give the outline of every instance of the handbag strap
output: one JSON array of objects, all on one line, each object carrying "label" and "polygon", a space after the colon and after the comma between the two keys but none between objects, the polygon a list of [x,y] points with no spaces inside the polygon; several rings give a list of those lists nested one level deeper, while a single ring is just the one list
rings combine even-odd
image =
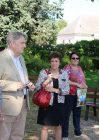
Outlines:
[{"label": "handbag strap", "polygon": [[45,69],[45,72],[48,74],[46,75],[50,74],[50,70],[49,69]]}]

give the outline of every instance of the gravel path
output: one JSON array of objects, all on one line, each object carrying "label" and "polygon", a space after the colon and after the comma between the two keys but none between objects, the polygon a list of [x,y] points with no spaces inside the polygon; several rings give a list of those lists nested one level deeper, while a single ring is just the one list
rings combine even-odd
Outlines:
[{"label": "gravel path", "polygon": [[[37,112],[38,107],[37,109],[37,107],[33,107],[33,109],[28,113],[26,127],[26,131],[24,140],[39,140],[41,127],[40,125],[36,124]],[[92,118],[87,121],[85,121],[83,116],[82,114],[81,122],[81,126],[83,134],[87,135],[89,137],[84,136],[86,137],[82,139],[83,140],[99,140],[99,114],[97,118]],[[77,138],[75,139],[73,132],[72,118],[71,120],[70,118],[69,134],[69,139],[72,140],[79,140],[79,139],[81,140],[81,139],[82,138]],[[54,140],[53,134],[54,132],[51,128],[49,131],[49,140]],[[84,114],[84,111],[81,113]]]}]

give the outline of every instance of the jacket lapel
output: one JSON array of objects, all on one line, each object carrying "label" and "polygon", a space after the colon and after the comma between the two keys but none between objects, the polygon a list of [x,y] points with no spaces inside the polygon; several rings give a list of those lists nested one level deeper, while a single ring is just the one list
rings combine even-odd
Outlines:
[{"label": "jacket lapel", "polygon": [[17,77],[18,81],[21,81],[21,79],[16,67],[8,51],[8,49],[6,49],[5,52],[6,56],[8,60],[8,62],[15,73],[16,77]]}]

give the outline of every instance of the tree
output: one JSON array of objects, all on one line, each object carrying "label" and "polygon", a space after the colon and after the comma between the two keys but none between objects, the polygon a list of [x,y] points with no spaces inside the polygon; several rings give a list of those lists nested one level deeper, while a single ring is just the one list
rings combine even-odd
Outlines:
[{"label": "tree", "polygon": [[62,17],[62,11],[61,4],[65,1],[63,0],[58,0],[57,4],[56,2],[50,3],[50,0],[1,0],[0,3],[0,38],[1,42],[5,43],[5,38],[9,30],[21,30],[26,33],[27,33],[28,37],[28,41],[29,43],[32,42],[40,44],[46,44],[53,43],[54,40],[56,35],[56,31],[55,20]]},{"label": "tree", "polygon": [[56,21],[56,25],[58,33],[61,29],[62,29],[67,26],[67,22],[63,19],[60,19]]}]

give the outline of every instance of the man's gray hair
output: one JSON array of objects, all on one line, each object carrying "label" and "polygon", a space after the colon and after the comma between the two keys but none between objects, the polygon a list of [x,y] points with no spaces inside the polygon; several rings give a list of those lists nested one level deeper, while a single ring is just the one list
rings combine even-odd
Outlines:
[{"label": "man's gray hair", "polygon": [[19,31],[12,31],[8,33],[7,38],[7,46],[9,46],[12,40],[13,41],[18,40],[20,37],[24,37],[27,42],[27,36],[23,33]]}]

